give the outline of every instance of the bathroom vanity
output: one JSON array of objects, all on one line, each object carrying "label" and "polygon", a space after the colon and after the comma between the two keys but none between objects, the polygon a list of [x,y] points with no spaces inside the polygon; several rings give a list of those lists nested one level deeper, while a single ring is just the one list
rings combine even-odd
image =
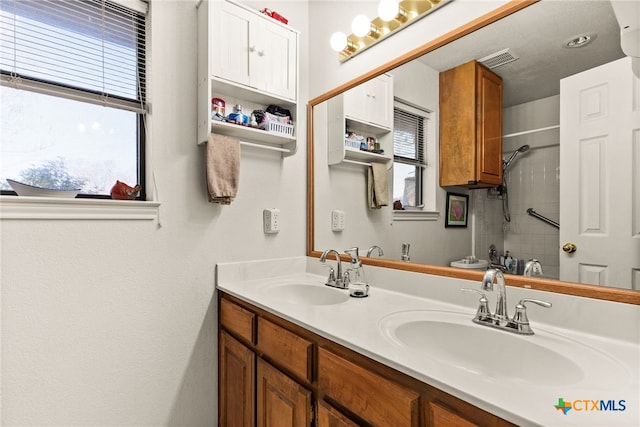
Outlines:
[{"label": "bathroom vanity", "polygon": [[[355,426],[360,425],[394,426],[535,426],[636,425],[638,421],[639,384],[638,307],[629,305],[587,300],[578,306],[574,298],[509,287],[511,314],[517,300],[527,297],[553,300],[554,309],[530,309],[529,318],[536,335],[522,336],[473,324],[478,297],[460,292],[463,287],[479,289],[481,283],[365,267],[371,287],[369,298],[348,298],[348,291],[324,286],[325,273],[317,259],[302,257],[279,260],[217,264],[219,328],[219,425]],[[615,310],[617,318],[632,322],[630,330],[604,337],[597,331],[566,329],[555,324],[581,309]],[[629,410],[564,413],[556,408],[560,397],[569,402],[576,399],[621,399]],[[595,322],[581,321],[585,329],[597,328]],[[488,294],[492,307],[496,296]]]},{"label": "bathroom vanity", "polygon": [[326,426],[354,426],[366,424],[385,426],[503,426],[512,424],[431,386],[386,366],[271,313],[222,292],[219,297],[220,317],[219,362],[220,393],[219,417],[221,426],[253,426],[254,409],[257,415],[257,425]]}]

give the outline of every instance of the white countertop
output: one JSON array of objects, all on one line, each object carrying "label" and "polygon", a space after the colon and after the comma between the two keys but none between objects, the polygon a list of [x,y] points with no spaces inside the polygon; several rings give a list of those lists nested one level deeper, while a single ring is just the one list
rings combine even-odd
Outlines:
[{"label": "white countertop", "polygon": [[[304,284],[324,287],[325,275],[319,275],[318,259],[299,257],[295,258],[242,263],[217,264],[217,288],[300,326],[464,400],[495,415],[522,426],[640,426],[640,348],[638,334],[640,307],[617,303],[586,301],[572,314],[585,318],[587,325],[592,321],[584,316],[603,316],[602,323],[611,322],[607,312],[613,310],[618,327],[632,329],[613,338],[582,330],[568,329],[556,324],[564,316],[546,315],[551,321],[545,323],[545,309],[532,305],[528,314],[535,336],[519,336],[473,324],[477,297],[469,295],[460,297],[459,287],[479,288],[479,284],[469,281],[388,270],[364,266],[371,286],[369,298],[349,298],[337,304],[313,305],[295,303],[273,293],[273,287],[288,284]],[[553,378],[551,366],[546,379],[502,377],[483,375],[471,368],[429,356],[428,351],[420,351],[393,341],[383,327],[397,313],[426,311],[434,312],[441,311],[445,317],[467,315],[471,327],[480,328],[479,334],[491,333],[512,335],[514,340],[524,340],[521,345],[558,343],[555,350],[568,359],[579,360],[572,380]],[[524,295],[540,298],[537,294],[527,295],[525,290],[508,287],[507,297],[514,293],[509,303],[512,315],[515,302]],[[566,297],[548,293],[546,300],[557,298],[551,310],[575,310],[569,302],[562,307]],[[616,410],[592,411],[595,400],[614,401]],[[574,409],[565,414],[555,408],[560,397],[566,402],[576,402]],[[546,373],[544,360],[523,360],[522,372],[526,374],[529,364],[544,364],[536,367]],[[479,342],[473,361],[481,364],[486,351]],[[583,359],[583,354],[593,351],[598,357]],[[435,281],[447,284],[425,286],[424,282]],[[590,365],[592,360],[598,360],[597,366],[580,366],[580,362]],[[581,308],[593,309],[593,303],[597,312],[580,312]],[[375,280],[385,278],[385,282],[377,285]],[[388,288],[399,288],[400,292]]]}]

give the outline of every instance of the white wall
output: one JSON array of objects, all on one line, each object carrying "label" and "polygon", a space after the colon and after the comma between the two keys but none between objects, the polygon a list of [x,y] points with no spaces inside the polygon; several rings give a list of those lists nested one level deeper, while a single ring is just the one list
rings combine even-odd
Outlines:
[{"label": "white wall", "polygon": [[[230,207],[209,204],[205,192],[202,148],[196,147],[196,13],[194,0],[153,0],[151,6],[152,28],[150,99],[152,104],[150,145],[161,209],[159,221],[77,221],[3,220],[1,257],[2,305],[2,425],[82,426],[158,426],[162,425],[209,426],[217,424],[217,314],[214,287],[214,270],[216,262],[299,255],[305,254],[306,140],[305,106],[307,95],[307,2],[254,2],[255,8],[269,7],[282,13],[294,28],[301,30],[301,105],[298,116],[299,154],[282,160],[277,153],[243,150],[238,199]],[[280,207],[282,230],[276,236],[262,234],[262,208]]]},{"label": "white wall", "polygon": [[[507,1],[499,0],[491,2],[459,0],[342,66],[328,46],[329,35],[338,29],[347,30],[355,5],[350,2],[288,0],[246,3],[258,9],[269,7],[287,17],[291,26],[302,31],[300,47],[300,106],[298,113],[299,154],[282,160],[275,154],[244,150],[242,161],[239,195],[231,207],[208,204],[204,183],[202,149],[194,146],[196,127],[196,0],[152,0],[152,39],[150,91],[152,105],[150,146],[161,209],[159,221],[71,221],[3,220],[1,257],[2,351],[2,425],[92,426],[125,425],[151,426],[166,425],[210,426],[216,424],[217,316],[214,287],[214,267],[217,262],[301,255],[305,253],[306,193],[305,104],[310,95],[315,96],[454,27]],[[262,233],[261,214],[264,207],[280,207],[282,232],[267,237]]]},{"label": "white wall", "polygon": [[[315,199],[315,250],[325,250],[331,248],[341,251],[352,246],[360,247],[362,255],[371,245],[377,245],[384,249],[384,258],[400,260],[402,244],[407,242],[411,245],[410,255],[413,262],[449,266],[450,262],[471,254],[471,227],[458,229],[444,228],[446,191],[438,186],[435,170],[426,182],[428,197],[436,199],[436,209],[440,210],[440,216],[432,220],[417,220],[402,221],[394,220],[391,205],[378,209],[369,209],[367,205],[367,172],[365,167],[350,164],[327,166],[326,107],[326,101],[315,108],[314,124],[316,131],[314,139],[316,192]],[[418,61],[414,61],[390,72],[393,77],[394,97],[431,112],[430,125],[434,129],[438,127],[439,73]],[[331,232],[330,221],[332,209],[346,212],[345,231]],[[437,155],[428,159],[430,168],[437,169],[438,160]],[[437,144],[438,132],[429,132],[430,144]],[[392,185],[392,170],[388,174],[390,188]]]}]

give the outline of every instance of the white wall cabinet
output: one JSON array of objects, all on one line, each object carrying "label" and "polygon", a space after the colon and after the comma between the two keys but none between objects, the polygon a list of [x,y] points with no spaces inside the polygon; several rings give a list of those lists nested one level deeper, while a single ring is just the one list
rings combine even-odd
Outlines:
[{"label": "white wall cabinet", "polygon": [[[327,128],[328,165],[333,165],[345,162],[350,163],[367,164],[373,162],[389,163],[393,158],[393,80],[391,75],[382,75],[332,98],[327,101],[327,116],[326,120]],[[384,151],[382,154],[361,150],[357,147],[350,147],[344,137],[350,131],[365,137],[374,137],[380,144],[380,148]]]},{"label": "white wall cabinet", "polygon": [[344,110],[346,117],[362,123],[366,123],[382,129],[392,130],[393,122],[393,81],[391,76],[385,74],[363,83],[345,92],[344,99]]},{"label": "white wall cabinet", "polygon": [[294,122],[297,115],[298,69],[298,32],[268,16],[242,5],[226,0],[204,0],[198,6],[198,144],[204,143],[211,132],[225,134],[254,142],[287,146],[290,151],[295,152],[295,137],[211,120],[211,98],[218,97],[226,100],[226,114],[232,113],[234,104],[242,104],[244,113],[248,115],[255,109],[265,110],[267,106],[273,104],[290,110]]},{"label": "white wall cabinet", "polygon": [[263,91],[277,96],[295,101],[297,80],[296,70],[297,56],[297,33],[272,19],[229,1],[218,1],[213,3],[211,64],[212,76]]}]

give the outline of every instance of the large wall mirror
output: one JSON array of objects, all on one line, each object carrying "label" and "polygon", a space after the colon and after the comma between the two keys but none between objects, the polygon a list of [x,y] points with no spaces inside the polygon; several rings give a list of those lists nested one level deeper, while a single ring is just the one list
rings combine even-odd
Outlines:
[{"label": "large wall mirror", "polygon": [[[542,264],[543,276],[505,275],[509,285],[595,298],[640,304],[640,272],[626,282],[597,286],[566,276],[562,270],[562,230],[526,212],[531,209],[556,223],[561,218],[560,181],[560,79],[625,57],[620,47],[619,26],[609,0],[584,2],[566,1],[512,1],[492,12],[401,57],[310,101],[308,127],[308,255],[317,257],[326,249],[342,250],[359,246],[364,264],[476,280],[482,279],[482,270],[452,267],[451,263],[472,256],[490,262],[489,248],[494,245],[498,257],[507,251],[514,257],[526,260],[536,257]],[[493,54],[518,58],[492,69],[503,79],[503,158],[511,161],[505,174],[508,192],[508,211],[503,195],[488,189],[441,188],[438,184],[439,73],[472,60],[482,59]],[[342,145],[346,131],[372,135],[381,140],[392,135],[384,125],[362,128],[345,121],[342,109],[354,93],[372,85],[379,98],[388,90],[396,105],[404,111],[414,112],[425,120],[427,167],[423,180],[423,207],[393,210],[393,196],[386,207],[371,210],[367,196],[368,159],[351,158],[346,163],[332,147],[336,140]],[[446,227],[447,192],[467,196],[469,213],[466,227]],[[592,43],[580,48],[563,47],[571,37],[591,35]],[[343,212],[343,230],[332,229],[332,216]],[[635,237],[632,256],[640,257],[640,238]],[[380,245],[385,255],[379,256],[377,250],[367,256],[367,248]],[[409,243],[409,260],[403,259],[403,248]],[[394,170],[392,157],[386,164],[389,171]],[[393,84],[386,87],[388,76]]]}]

